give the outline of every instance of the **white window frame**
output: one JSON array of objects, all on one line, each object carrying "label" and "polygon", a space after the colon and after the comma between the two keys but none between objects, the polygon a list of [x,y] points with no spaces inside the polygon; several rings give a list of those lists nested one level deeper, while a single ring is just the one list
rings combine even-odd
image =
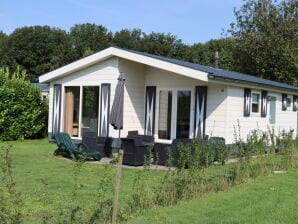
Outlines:
[{"label": "white window frame", "polygon": [[[260,115],[261,111],[261,92],[257,91],[251,91],[251,106],[250,104],[251,108],[250,111],[252,115]],[[257,112],[253,112],[253,94],[257,94],[259,95],[258,102],[258,110]]]},{"label": "white window frame", "polygon": [[[172,142],[172,140],[176,138],[176,134],[177,116],[177,106],[178,100],[177,102],[178,91],[190,91],[191,96],[190,109],[190,122],[189,137],[190,139],[193,135],[194,109],[194,89],[192,88],[158,88],[157,86],[156,95],[156,107],[155,112],[156,116],[155,125],[155,134],[154,136],[157,141],[162,142]],[[160,91],[171,91],[172,93],[172,103],[171,126],[171,130],[170,137],[171,135],[171,140],[165,139],[161,139],[158,137],[159,121],[159,115],[160,95]]]}]

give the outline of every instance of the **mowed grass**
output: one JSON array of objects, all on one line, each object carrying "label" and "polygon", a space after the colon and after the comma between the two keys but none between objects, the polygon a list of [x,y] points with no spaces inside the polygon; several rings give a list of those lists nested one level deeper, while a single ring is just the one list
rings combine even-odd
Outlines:
[{"label": "mowed grass", "polygon": [[259,224],[293,224],[298,223],[298,169],[292,169],[283,174],[273,174],[267,177],[258,179],[250,183],[242,184],[224,191],[205,195],[189,202],[183,202],[175,206],[162,208],[158,207],[145,212],[144,215],[128,221],[127,223],[140,223],[145,224],[158,223],[162,224],[169,223],[173,224],[177,223],[208,224]]},{"label": "mowed grass", "polygon": [[[74,167],[76,163],[70,160],[66,160],[53,156],[53,152],[57,148],[55,144],[50,144],[47,139],[40,140],[31,140],[19,141],[0,143],[0,145],[7,144],[13,145],[10,153],[12,161],[12,172],[18,191],[21,192],[21,196],[24,202],[23,209],[26,219],[30,223],[31,218],[39,217],[41,213],[45,211],[52,212],[57,212],[66,207],[68,203],[72,200],[74,185]],[[106,168],[103,165],[84,163],[79,174],[79,180],[80,186],[77,197],[82,207],[91,206],[96,197],[101,179]],[[126,203],[130,198],[132,193],[133,181],[136,176],[140,171],[131,169],[123,169],[121,184],[120,201],[120,207]],[[153,182],[159,180],[166,173],[158,171],[150,171],[150,178]],[[116,167],[109,165],[109,173],[111,178],[111,182],[114,182]],[[113,188],[107,194],[113,194]]]}]

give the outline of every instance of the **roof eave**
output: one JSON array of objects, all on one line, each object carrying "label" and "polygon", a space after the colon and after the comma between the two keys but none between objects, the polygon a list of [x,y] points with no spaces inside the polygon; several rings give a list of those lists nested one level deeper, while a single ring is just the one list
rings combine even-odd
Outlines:
[{"label": "roof eave", "polygon": [[293,93],[297,93],[298,90],[293,88],[289,88],[276,86],[274,85],[266,84],[255,82],[243,80],[230,78],[226,77],[220,77],[212,73],[209,73],[208,75],[208,79],[221,81],[225,82],[229,82],[230,83],[231,81],[236,84],[237,83],[245,85],[249,84],[253,86],[268,87],[266,88],[275,89],[281,91],[285,91]]},{"label": "roof eave", "polygon": [[57,69],[51,72],[45,74],[39,77],[39,83],[47,83],[60,78],[76,71],[83,69],[106,59],[114,56],[125,59],[144,64],[149,66],[154,67],[188,77],[207,82],[208,80],[208,73],[194,69],[164,61],[153,58],[135,53],[125,50],[113,47],[111,47],[89,56]]}]

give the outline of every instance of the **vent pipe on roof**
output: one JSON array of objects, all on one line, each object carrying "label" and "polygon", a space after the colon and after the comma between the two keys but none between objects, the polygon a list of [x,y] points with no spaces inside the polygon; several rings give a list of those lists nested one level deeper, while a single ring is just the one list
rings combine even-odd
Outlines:
[{"label": "vent pipe on roof", "polygon": [[214,67],[216,68],[220,67],[218,66],[219,62],[219,53],[217,50],[214,55]]}]

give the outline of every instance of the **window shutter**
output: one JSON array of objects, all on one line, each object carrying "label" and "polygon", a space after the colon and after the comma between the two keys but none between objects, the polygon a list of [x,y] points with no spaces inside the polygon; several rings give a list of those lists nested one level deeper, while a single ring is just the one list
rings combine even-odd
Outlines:
[{"label": "window shutter", "polygon": [[61,96],[62,88],[61,84],[54,84],[53,101],[53,108],[52,125],[52,138],[53,138],[55,133],[60,132],[60,128],[61,114],[61,100],[62,94]]},{"label": "window shutter", "polygon": [[251,99],[251,89],[247,88],[244,88],[244,115],[245,117],[249,117],[250,115]]},{"label": "window shutter", "polygon": [[298,109],[298,96],[297,95],[293,95],[293,111],[297,111]]},{"label": "window shutter", "polygon": [[285,111],[287,110],[287,94],[282,94],[282,110]]},{"label": "window shutter", "polygon": [[155,121],[155,113],[156,95],[156,86],[147,86],[146,88],[146,92],[145,109],[145,135],[149,135],[153,136],[154,135]]},{"label": "window shutter", "polygon": [[108,83],[103,83],[102,85],[101,83],[101,87],[100,106],[100,121],[99,136],[101,136],[105,137],[109,135],[109,123],[110,105],[110,84]]},{"label": "window shutter", "polygon": [[261,117],[266,117],[267,115],[267,98],[268,92],[266,91],[261,91]]},{"label": "window shutter", "polygon": [[207,86],[196,86],[195,99],[195,112],[194,133],[194,137],[197,138],[203,138],[205,135],[205,124],[206,116],[207,96]]}]

